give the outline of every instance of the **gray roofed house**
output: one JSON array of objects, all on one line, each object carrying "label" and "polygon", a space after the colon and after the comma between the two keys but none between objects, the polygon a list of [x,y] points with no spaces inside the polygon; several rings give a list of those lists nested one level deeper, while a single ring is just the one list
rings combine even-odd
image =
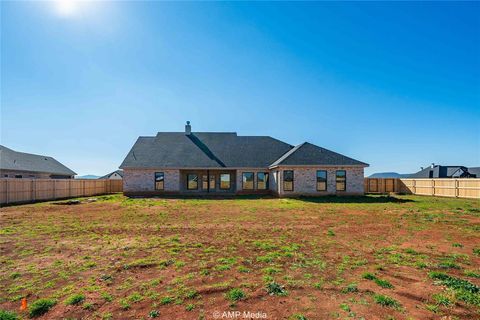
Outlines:
[{"label": "gray roofed house", "polygon": [[104,179],[119,180],[123,179],[123,170],[117,170],[108,174],[97,178],[98,179]]},{"label": "gray roofed house", "polygon": [[432,164],[431,166],[424,168],[419,171],[415,173],[410,175],[409,178],[418,178],[416,179],[425,178],[473,178],[477,177],[474,167],[473,170],[464,166],[445,166]]},{"label": "gray roofed house", "polygon": [[15,151],[4,146],[0,146],[0,177],[5,178],[43,178],[66,179],[71,179],[76,173],[52,157]]},{"label": "gray roofed house", "polygon": [[123,170],[124,194],[129,195],[151,195],[174,194],[188,195],[237,194],[273,194],[281,196],[297,195],[354,194],[363,194],[363,171],[368,164],[312,144],[307,142],[294,146],[269,136],[240,136],[233,132],[192,132],[188,121],[184,132],[160,132],[155,136],[139,137],[119,167]]}]

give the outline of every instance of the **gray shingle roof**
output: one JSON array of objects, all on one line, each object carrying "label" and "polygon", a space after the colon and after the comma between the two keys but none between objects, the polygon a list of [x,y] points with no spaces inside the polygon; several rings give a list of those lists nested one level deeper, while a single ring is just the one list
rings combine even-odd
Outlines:
[{"label": "gray shingle roof", "polygon": [[118,170],[111,172],[103,176],[96,178],[99,179],[106,179],[110,178],[110,176],[114,174],[115,173],[116,173],[121,177],[123,178],[123,170]]},{"label": "gray shingle roof", "polygon": [[14,170],[47,173],[58,175],[75,175],[76,173],[65,166],[52,157],[27,153],[18,152],[0,145],[0,169],[5,170]]},{"label": "gray shingle roof", "polygon": [[470,170],[463,166],[450,166],[434,165],[433,168],[430,166],[423,169],[415,173],[410,175],[409,178],[446,178],[459,177],[468,176],[469,171]]},{"label": "gray shingle roof", "polygon": [[329,150],[312,144],[307,142],[305,142],[295,147],[288,152],[272,164],[271,166],[284,165],[338,165],[347,166],[351,165],[358,166],[368,166],[368,164],[362,162]]},{"label": "gray shingle roof", "polygon": [[[268,136],[239,136],[235,133],[195,132],[188,136],[183,132],[159,132],[156,137],[139,137],[119,168],[220,168],[224,167],[241,168],[266,168],[277,162],[284,164],[306,165],[310,164],[321,165],[367,165],[364,163],[307,143],[295,148],[291,145]],[[297,148],[302,152],[296,153]]]}]

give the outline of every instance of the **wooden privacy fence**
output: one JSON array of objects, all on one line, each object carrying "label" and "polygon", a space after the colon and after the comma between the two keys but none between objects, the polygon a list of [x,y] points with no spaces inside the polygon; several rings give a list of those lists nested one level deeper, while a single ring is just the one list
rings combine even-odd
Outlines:
[{"label": "wooden privacy fence", "polygon": [[450,179],[409,179],[387,178],[365,178],[364,181],[365,193],[391,193],[389,192],[422,195],[438,196],[480,199],[480,178]]},{"label": "wooden privacy fence", "polygon": [[91,196],[118,192],[122,192],[123,188],[123,180],[115,180],[103,179],[99,180],[71,179],[16,179],[2,178],[0,181],[0,204],[6,204],[39,201],[61,199],[76,197]]}]

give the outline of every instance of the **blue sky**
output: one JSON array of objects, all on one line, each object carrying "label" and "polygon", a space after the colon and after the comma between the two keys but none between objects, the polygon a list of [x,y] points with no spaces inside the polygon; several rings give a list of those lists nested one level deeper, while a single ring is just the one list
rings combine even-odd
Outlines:
[{"label": "blue sky", "polygon": [[480,166],[480,5],[476,3],[382,3],[378,2],[360,3],[247,3],[82,2],[70,5],[58,2],[7,2],[1,1],[1,144],[17,150],[54,156],[79,174],[104,174],[117,168],[139,135],[155,135],[157,131],[183,131],[185,121],[190,119],[194,131],[235,131],[242,135],[269,135],[293,144],[308,141],[369,163],[367,174],[383,171],[412,172],[431,163]]}]

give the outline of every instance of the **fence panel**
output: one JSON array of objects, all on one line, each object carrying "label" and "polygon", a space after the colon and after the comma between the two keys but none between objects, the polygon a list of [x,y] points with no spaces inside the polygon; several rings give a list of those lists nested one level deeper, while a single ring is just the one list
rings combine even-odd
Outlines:
[{"label": "fence panel", "polygon": [[393,192],[409,194],[424,195],[450,197],[471,198],[480,199],[480,178],[456,179],[418,179],[366,178],[364,184],[366,193],[386,193]]},{"label": "fence panel", "polygon": [[19,203],[36,201],[62,199],[74,197],[91,196],[119,192],[123,191],[123,180],[110,180],[106,179],[96,180],[64,179],[20,179],[2,178],[0,181],[0,204]]}]

